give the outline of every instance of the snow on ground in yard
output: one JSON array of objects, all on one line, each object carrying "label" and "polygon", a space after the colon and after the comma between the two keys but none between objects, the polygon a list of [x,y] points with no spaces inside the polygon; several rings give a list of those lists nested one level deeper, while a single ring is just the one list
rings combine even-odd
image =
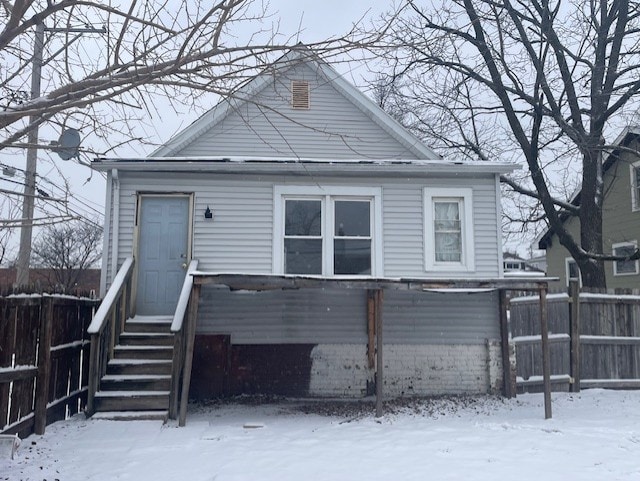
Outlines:
[{"label": "snow on ground in yard", "polygon": [[205,407],[191,405],[186,427],[181,428],[156,421],[122,421],[86,420],[82,415],[48,426],[44,436],[31,436],[23,441],[14,460],[0,459],[0,480],[136,480],[170,481],[249,480],[455,480],[462,479],[485,480],[507,479],[530,480],[640,480],[640,391],[587,390],[579,394],[553,393],[553,419],[544,421],[543,398],[541,394],[521,395],[512,400],[489,397],[442,399],[395,403],[383,418],[375,420],[371,406],[364,411],[334,403],[300,406],[292,401],[257,404],[218,404]]}]

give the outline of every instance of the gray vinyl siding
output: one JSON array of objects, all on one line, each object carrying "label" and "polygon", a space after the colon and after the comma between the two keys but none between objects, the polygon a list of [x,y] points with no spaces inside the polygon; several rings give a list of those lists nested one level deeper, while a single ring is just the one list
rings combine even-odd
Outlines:
[{"label": "gray vinyl siding", "polygon": [[[367,342],[366,295],[362,290],[328,289],[313,289],[294,291],[244,292],[230,292],[226,289],[204,286],[199,309],[198,334],[230,335],[233,344],[268,344],[291,343],[331,344],[363,344]],[[467,294],[463,293],[448,294],[425,292],[386,291],[383,305],[384,339],[387,344],[483,344],[486,339],[499,339],[499,328],[496,293]]]},{"label": "gray vinyl siding", "polygon": [[[449,179],[441,176],[424,179],[403,180],[314,178],[307,184],[379,187],[382,191],[382,238],[384,277],[496,277],[499,272],[495,180],[493,176]],[[179,177],[158,173],[122,173],[120,183],[119,263],[134,252],[135,221],[137,193],[193,193],[194,199],[192,258],[198,259],[200,270],[220,272],[273,273],[273,237],[274,185],[303,184],[300,178],[282,177],[245,177],[237,175],[183,174]],[[473,205],[475,256],[475,272],[426,272],[424,264],[424,239],[423,188],[444,186],[473,188]],[[204,211],[208,207],[213,211],[213,219],[204,219]]]},{"label": "gray vinyl siding", "polygon": [[496,339],[500,338],[497,293],[493,292],[477,293],[465,293],[461,292],[451,293],[392,291],[386,291],[384,297],[384,305],[383,309],[384,323],[383,339],[386,344],[482,344],[488,339]]},{"label": "gray vinyl siding", "polygon": [[475,266],[475,272],[447,272],[443,274],[449,277],[497,277],[499,272],[498,231],[499,221],[497,217],[495,180],[493,176],[466,178],[462,177],[450,178],[440,176],[422,180],[408,180],[401,184],[385,184],[383,192],[383,228],[385,276],[392,277],[402,276],[406,277],[443,276],[442,271],[425,272],[423,194],[423,188],[439,188],[443,187],[462,188],[471,188],[473,192],[473,211]]},{"label": "gray vinyl siding", "polygon": [[[186,146],[172,154],[176,156],[243,156],[323,158],[392,158],[415,159],[416,156],[335,89],[329,81],[305,65],[299,65],[276,77],[249,102],[231,112],[220,122]],[[310,109],[294,109],[290,107],[290,80],[307,80],[310,84]]]},{"label": "gray vinyl siding", "polygon": [[230,292],[226,289],[203,286],[199,311],[197,333],[202,334],[222,334],[231,335],[231,341],[236,344],[325,343],[363,344],[367,341],[366,324],[366,296],[364,292],[339,289],[314,289],[294,291]]}]

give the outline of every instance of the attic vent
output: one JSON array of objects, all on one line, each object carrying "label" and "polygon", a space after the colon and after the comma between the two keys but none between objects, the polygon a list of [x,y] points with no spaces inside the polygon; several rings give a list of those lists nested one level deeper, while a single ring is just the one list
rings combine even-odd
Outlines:
[{"label": "attic vent", "polygon": [[293,109],[310,109],[310,96],[309,81],[295,80],[291,82],[291,94],[292,92],[291,104]]}]

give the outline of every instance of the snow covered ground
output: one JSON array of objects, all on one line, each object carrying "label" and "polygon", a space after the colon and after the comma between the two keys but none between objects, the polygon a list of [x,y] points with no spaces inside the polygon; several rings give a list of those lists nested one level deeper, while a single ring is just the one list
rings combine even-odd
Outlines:
[{"label": "snow covered ground", "polygon": [[[577,394],[553,393],[554,419],[545,421],[542,394],[522,395],[512,401],[489,397],[431,400],[397,404],[380,421],[374,418],[372,409],[362,412],[333,404],[302,408],[296,403],[214,405],[209,407],[192,406],[184,429],[154,421],[119,421],[87,420],[80,416],[48,426],[45,436],[31,436],[23,441],[14,460],[0,460],[0,480],[137,480],[205,481],[212,480],[449,480],[467,479],[476,480],[640,480],[640,391],[616,391],[590,390]],[[326,412],[343,413],[329,417]]]}]

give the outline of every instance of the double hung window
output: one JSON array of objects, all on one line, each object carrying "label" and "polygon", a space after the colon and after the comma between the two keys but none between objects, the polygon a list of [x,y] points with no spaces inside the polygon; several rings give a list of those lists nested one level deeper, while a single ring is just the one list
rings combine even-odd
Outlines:
[{"label": "double hung window", "polygon": [[426,271],[439,270],[451,270],[474,271],[473,225],[471,215],[472,201],[472,189],[425,188],[424,193],[425,230],[424,234],[425,244],[425,267]]},{"label": "double hung window", "polygon": [[379,200],[379,190],[359,188],[315,187],[276,187],[276,217],[274,229],[274,271],[290,274],[337,276],[372,276],[380,264],[380,255],[374,233],[377,224],[376,217],[380,215]]},{"label": "double hung window", "polygon": [[[615,276],[628,275],[633,275],[638,274],[638,260],[619,260],[614,262],[613,267],[613,272]],[[617,256],[632,256],[636,251],[637,247],[637,243],[635,242],[629,242],[613,244],[612,247],[613,254]]]}]

